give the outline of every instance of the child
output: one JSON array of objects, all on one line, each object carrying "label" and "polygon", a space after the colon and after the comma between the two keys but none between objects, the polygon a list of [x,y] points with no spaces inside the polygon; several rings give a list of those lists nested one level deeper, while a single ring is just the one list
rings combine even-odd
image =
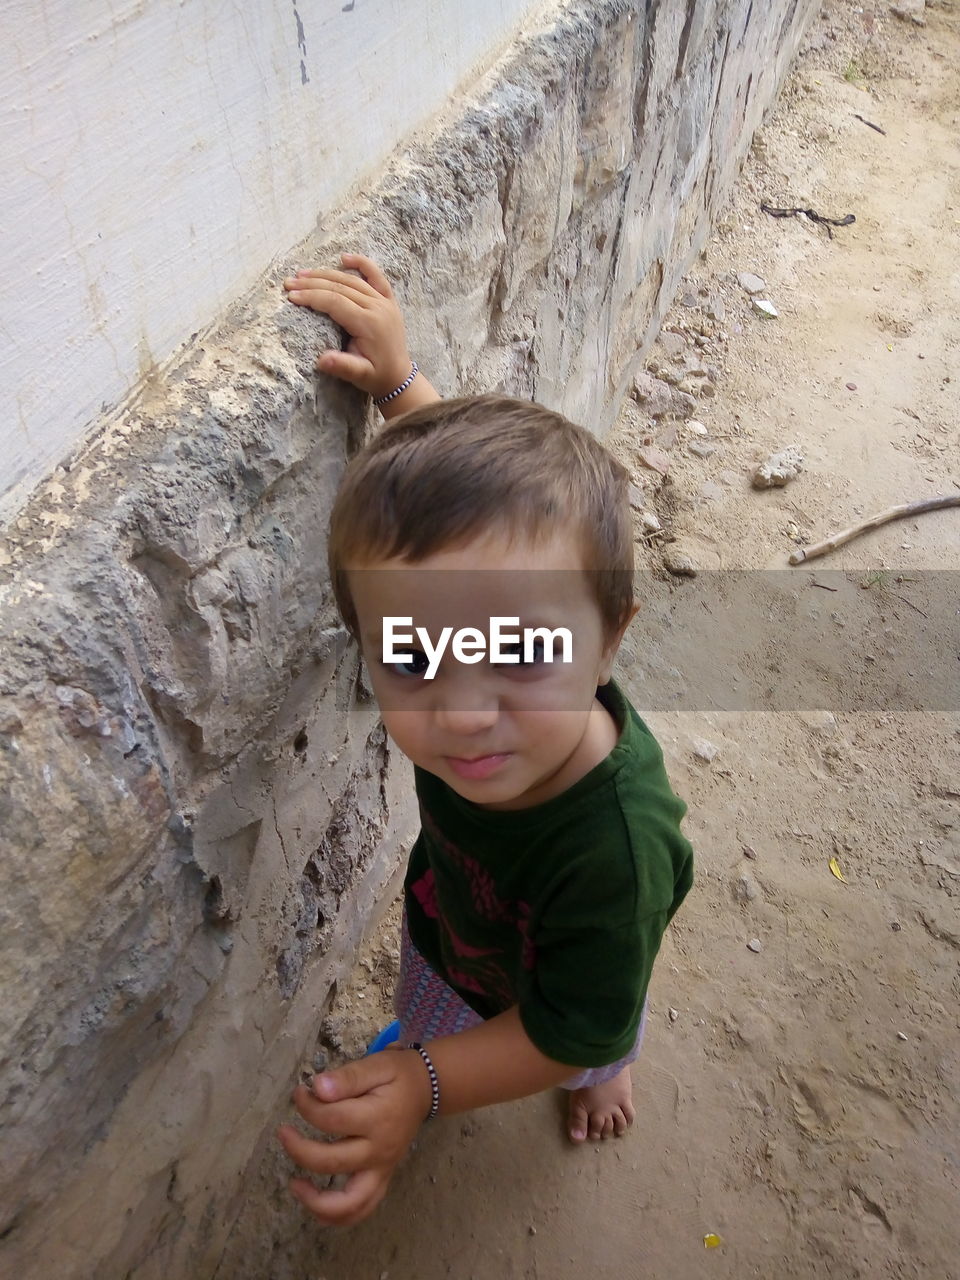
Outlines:
[{"label": "child", "polygon": [[303,1178],[291,1180],[293,1194],[323,1223],[355,1223],[372,1211],[425,1118],[516,1099],[559,1085],[569,1090],[568,1132],[574,1142],[622,1134],[634,1118],[629,1067],[641,1048],[650,971],[665,928],[691,885],[693,857],[679,826],[685,807],[670,790],[658,745],[611,678],[615,654],[636,608],[632,596],[633,548],[625,471],[588,432],[537,405],[493,395],[442,402],[407,355],[402,320],[389,284],[369,258],[345,254],[343,271],[304,271],[284,282],[292,302],[326,313],[351,335],[346,352],[323,352],[317,366],[371,393],[387,419],[403,416],[352,460],[331,516],[329,560],[338,605],[363,654],[388,733],[413,763],[422,824],[406,876],[401,972],[396,1001],[403,1045],[319,1075],[293,1093],[300,1116],[336,1141],[313,1141],[284,1125],[279,1140],[298,1166],[317,1175],[348,1174],[344,1187],[320,1190]]}]

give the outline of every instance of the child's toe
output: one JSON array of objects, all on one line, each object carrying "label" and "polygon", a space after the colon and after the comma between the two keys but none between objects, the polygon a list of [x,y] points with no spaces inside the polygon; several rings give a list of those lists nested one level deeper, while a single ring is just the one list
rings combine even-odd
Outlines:
[{"label": "child's toe", "polygon": [[587,1109],[583,1102],[575,1097],[571,1099],[568,1115],[568,1127],[570,1139],[578,1143],[586,1140],[589,1120]]}]

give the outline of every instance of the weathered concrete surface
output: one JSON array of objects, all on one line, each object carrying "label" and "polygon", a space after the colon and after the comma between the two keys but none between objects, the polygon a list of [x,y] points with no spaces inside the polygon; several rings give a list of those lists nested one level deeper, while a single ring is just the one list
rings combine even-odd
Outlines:
[{"label": "weathered concrete surface", "polygon": [[[0,552],[0,826],[4,847],[0,939],[4,1152],[0,1262],[12,1275],[203,1279],[216,1270],[300,1063],[310,1055],[321,1013],[413,826],[404,765],[395,763],[331,605],[324,573],[325,516],[346,456],[370,427],[359,399],[312,374],[313,352],[332,335],[324,321],[284,305],[275,286],[287,263],[253,299],[228,316],[222,330],[166,373],[33,497]],[[321,262],[345,246],[372,251],[401,286],[417,356],[444,390],[503,389],[541,399],[603,432],[789,61],[816,0],[649,0],[580,0],[556,10],[443,124],[295,260]],[[238,1226],[221,1277],[270,1273],[262,1217],[255,1235]]]}]

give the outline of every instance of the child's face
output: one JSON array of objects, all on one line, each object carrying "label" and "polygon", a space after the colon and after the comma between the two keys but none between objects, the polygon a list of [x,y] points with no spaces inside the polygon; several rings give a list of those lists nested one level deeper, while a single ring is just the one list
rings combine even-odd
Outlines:
[{"label": "child's face", "polygon": [[[438,553],[416,564],[390,559],[349,571],[349,584],[358,619],[362,649],[386,728],[399,749],[417,765],[434,774],[469,801],[495,808],[526,808],[565,791],[606,755],[615,739],[608,715],[595,700],[596,685],[607,682],[622,634],[607,636],[576,539],[565,530],[535,544],[488,534],[461,549]],[[522,634],[525,627],[568,628],[572,638],[572,661],[564,662],[558,640],[553,663],[543,661],[543,646],[532,642],[527,663],[495,663],[487,656],[472,664],[455,657],[453,636],[463,628],[474,628],[489,638],[492,618],[520,619],[503,631]],[[412,654],[413,662],[384,662],[385,617],[412,619],[411,624],[393,626],[397,636],[412,635],[412,642],[395,642],[394,654]],[[445,628],[452,628],[445,651],[434,663],[434,677],[425,679],[425,667]],[[416,628],[425,629],[429,644],[417,637]]]}]

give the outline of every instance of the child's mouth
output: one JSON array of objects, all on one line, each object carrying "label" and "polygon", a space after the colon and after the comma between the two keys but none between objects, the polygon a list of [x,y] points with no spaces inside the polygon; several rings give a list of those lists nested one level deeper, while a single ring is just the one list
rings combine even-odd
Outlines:
[{"label": "child's mouth", "polygon": [[463,758],[447,757],[447,761],[452,770],[462,778],[473,780],[484,779],[490,776],[500,768],[509,758],[509,753],[499,753],[469,759]]}]

